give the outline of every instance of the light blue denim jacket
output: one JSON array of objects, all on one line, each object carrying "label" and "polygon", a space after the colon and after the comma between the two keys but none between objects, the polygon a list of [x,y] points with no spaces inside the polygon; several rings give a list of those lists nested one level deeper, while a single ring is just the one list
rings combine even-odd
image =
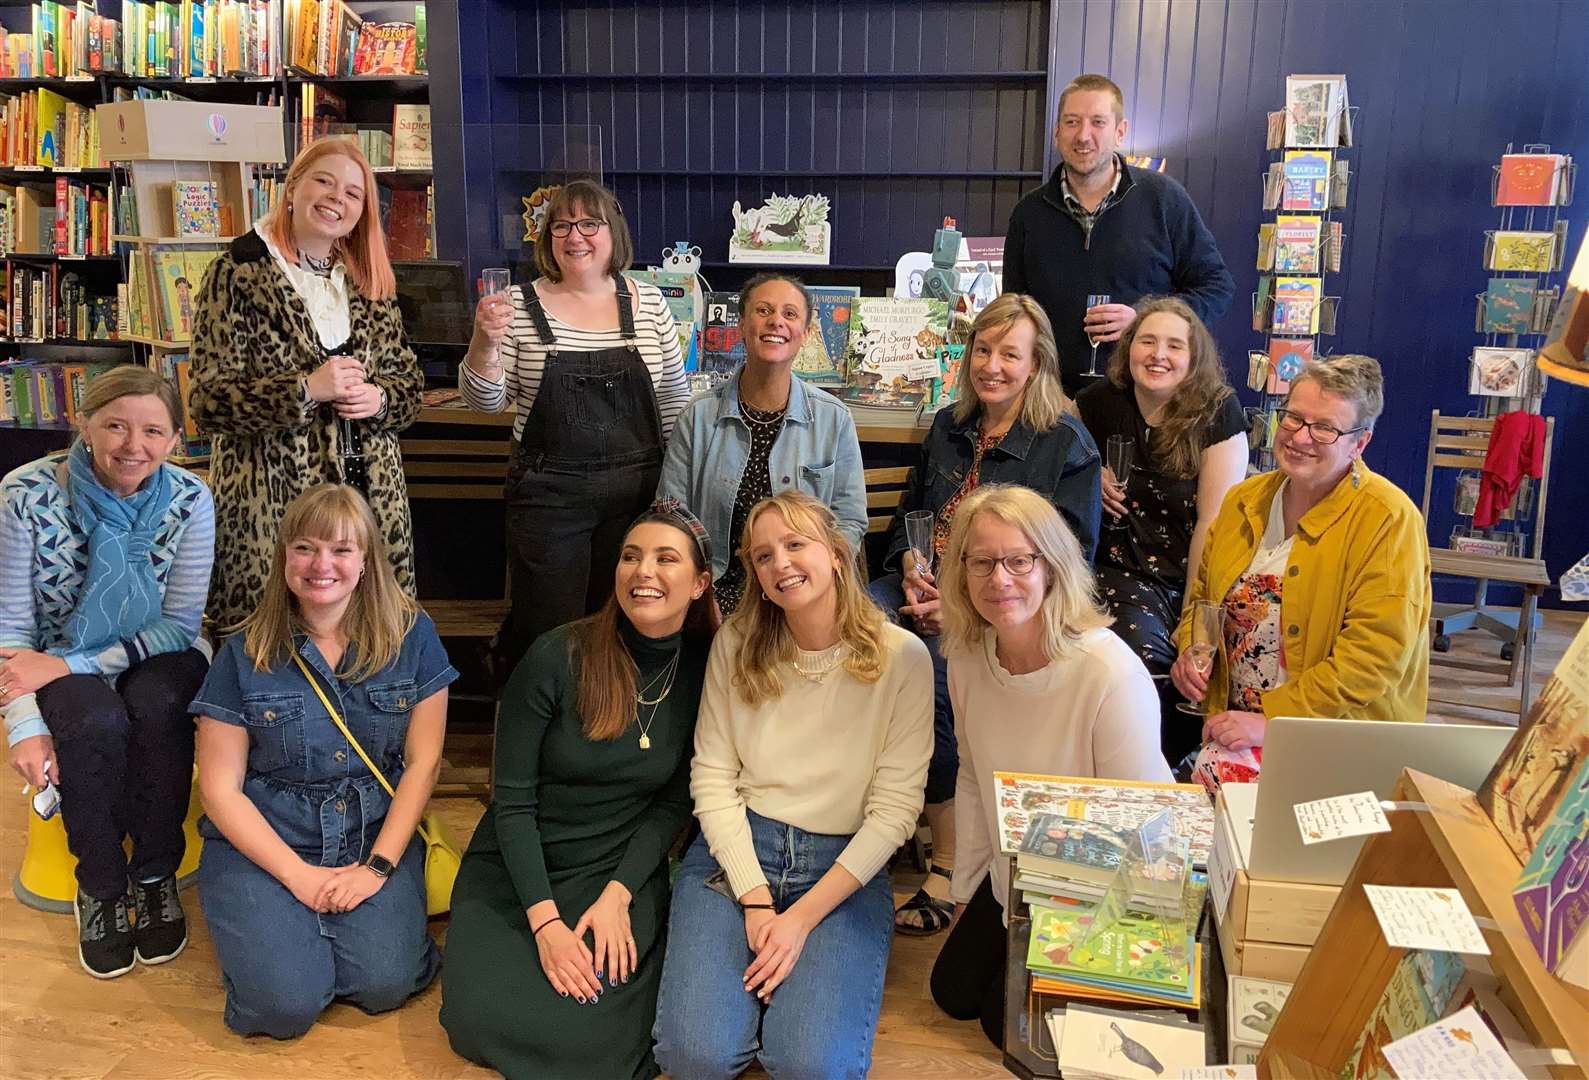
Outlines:
[{"label": "light blue denim jacket", "polygon": [[[717,391],[694,398],[677,419],[665,457],[657,495],[678,497],[707,527],[712,538],[714,579],[722,577],[739,544],[730,534],[734,503],[750,449],[751,433],[741,415],[738,388],[740,367]],[[796,377],[792,382],[787,415],[770,454],[770,479],[773,492],[793,488],[819,499],[833,510],[845,535],[859,553],[867,527],[865,484],[857,432],[849,409],[825,391],[807,387]]]}]

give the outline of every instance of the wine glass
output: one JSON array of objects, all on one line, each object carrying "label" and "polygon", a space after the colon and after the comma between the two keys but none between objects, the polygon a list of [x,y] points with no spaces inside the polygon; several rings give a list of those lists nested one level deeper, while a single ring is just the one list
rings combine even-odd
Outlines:
[{"label": "wine glass", "polygon": [[931,572],[934,556],[933,532],[935,521],[933,512],[928,510],[908,511],[904,517],[906,537],[910,550],[910,555],[919,574],[925,574]]},{"label": "wine glass", "polygon": [[[1212,668],[1214,658],[1222,643],[1225,611],[1222,605],[1211,601],[1196,601],[1191,624],[1191,640],[1188,650],[1194,670],[1206,676]],[[1205,715],[1206,695],[1203,703],[1178,702],[1175,707],[1180,711],[1193,715]]]},{"label": "wine glass", "polygon": [[506,268],[486,268],[481,271],[481,296],[489,296],[507,292],[511,283],[511,271]]},{"label": "wine glass", "polygon": [[[1089,369],[1085,374],[1090,377],[1097,377],[1102,373],[1097,370],[1097,355],[1098,341],[1089,334],[1088,338],[1091,349],[1091,357]],[[1111,303],[1111,297],[1106,294],[1087,294],[1087,310],[1096,306]]]},{"label": "wine glass", "polygon": [[[1126,489],[1133,466],[1134,440],[1121,435],[1110,435],[1106,442],[1106,463],[1122,490]],[[1118,527],[1124,524],[1124,517],[1111,521],[1111,527]]]}]

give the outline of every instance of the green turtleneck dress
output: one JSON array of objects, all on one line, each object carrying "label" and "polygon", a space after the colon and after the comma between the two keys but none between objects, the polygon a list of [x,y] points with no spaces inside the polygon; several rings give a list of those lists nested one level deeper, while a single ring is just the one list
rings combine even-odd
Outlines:
[{"label": "green turtleneck dress", "polygon": [[[543,634],[517,668],[505,691],[497,734],[494,800],[475,832],[456,882],[445,948],[441,1021],[456,1052],[516,1080],[598,1077],[647,1079],[657,1074],[651,1034],[662,967],[669,891],[666,851],[691,814],[689,779],[694,730],[710,642],[643,638],[624,619],[622,632],[645,688],[682,647],[673,688],[657,707],[639,706],[650,748],[641,749],[639,728],[633,723],[612,743],[586,739],[576,707],[577,667],[570,661],[568,625]],[[604,987],[597,1003],[584,1005],[557,994],[544,974],[525,910],[551,897],[570,928],[614,879],[633,894],[629,912],[639,960],[628,983]]]}]

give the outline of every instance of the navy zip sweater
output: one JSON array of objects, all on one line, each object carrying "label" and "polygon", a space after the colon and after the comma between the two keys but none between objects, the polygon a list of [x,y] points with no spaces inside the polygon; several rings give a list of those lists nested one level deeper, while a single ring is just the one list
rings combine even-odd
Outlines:
[{"label": "navy zip sweater", "polygon": [[[1112,303],[1134,304],[1145,296],[1177,294],[1209,325],[1229,308],[1235,287],[1214,240],[1185,189],[1171,177],[1127,165],[1116,156],[1122,174],[1116,200],[1097,217],[1089,238],[1064,206],[1059,166],[1046,184],[1022,198],[1011,215],[1005,243],[1003,288],[1007,291],[1028,293],[1038,301],[1053,322],[1064,387],[1073,397],[1088,380],[1082,374],[1089,366],[1091,350],[1082,325],[1088,294],[1109,294]],[[1103,371],[1112,342],[1100,344],[1099,368]]]}]

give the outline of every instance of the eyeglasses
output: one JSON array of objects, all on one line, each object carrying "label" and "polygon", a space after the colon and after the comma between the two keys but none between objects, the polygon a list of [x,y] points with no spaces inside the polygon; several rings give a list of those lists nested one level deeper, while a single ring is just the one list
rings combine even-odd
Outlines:
[{"label": "eyeglasses", "polygon": [[572,222],[565,220],[558,220],[551,222],[548,228],[551,235],[558,238],[567,237],[573,229],[577,228],[580,234],[585,237],[594,237],[607,222],[596,219],[585,218]]},{"label": "eyeglasses", "polygon": [[1319,421],[1307,422],[1297,414],[1280,408],[1276,413],[1278,426],[1289,432],[1295,432],[1307,429],[1312,440],[1321,445],[1332,445],[1342,436],[1360,432],[1367,429],[1362,426],[1342,430],[1327,422]]},{"label": "eyeglasses", "polygon": [[1008,573],[1014,576],[1025,576],[1031,573],[1035,565],[1043,556],[1037,553],[1016,553],[997,558],[982,556],[962,556],[962,562],[968,574],[979,578],[991,576],[996,565],[1002,565]]}]

